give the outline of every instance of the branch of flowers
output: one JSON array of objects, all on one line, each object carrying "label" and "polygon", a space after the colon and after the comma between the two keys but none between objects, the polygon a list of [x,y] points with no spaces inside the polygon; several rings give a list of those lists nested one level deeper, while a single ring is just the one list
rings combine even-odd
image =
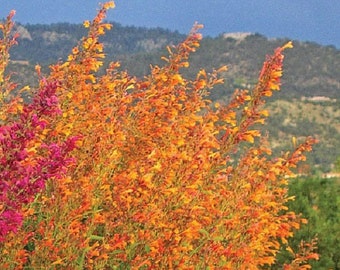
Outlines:
[{"label": "branch of flowers", "polygon": [[32,103],[24,106],[21,114],[16,121],[0,127],[0,178],[2,179],[0,183],[0,242],[4,240],[6,235],[10,232],[16,232],[21,225],[23,220],[21,209],[23,205],[32,201],[37,193],[44,189],[46,181],[51,178],[58,179],[65,175],[67,168],[75,159],[70,156],[70,152],[76,147],[76,143],[79,137],[70,137],[63,142],[46,144],[42,135],[47,128],[49,123],[46,119],[56,117],[61,113],[56,95],[57,82],[46,82],[44,86],[40,89],[33,99]]}]

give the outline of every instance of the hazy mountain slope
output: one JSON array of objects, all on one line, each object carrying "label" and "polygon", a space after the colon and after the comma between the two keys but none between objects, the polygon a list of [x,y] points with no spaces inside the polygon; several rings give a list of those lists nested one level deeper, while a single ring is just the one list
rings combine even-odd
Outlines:
[{"label": "hazy mountain slope", "polygon": [[[300,139],[308,135],[316,136],[320,141],[311,155],[310,161],[311,167],[320,167],[324,170],[330,170],[332,164],[340,155],[340,51],[330,45],[326,47],[313,43],[294,41],[294,48],[285,51],[285,63],[282,90],[275,95],[268,104],[271,114],[267,125],[263,127],[269,133],[271,142],[277,152],[291,146],[292,135]],[[263,62],[267,54],[271,54],[275,48],[289,41],[280,39],[270,40],[260,34],[245,34],[230,34],[222,35],[216,38],[204,38],[198,51],[191,56],[189,69],[182,70],[186,76],[193,77],[200,68],[204,68],[208,71],[226,64],[230,69],[224,74],[225,84],[213,91],[212,98],[226,103],[235,88],[250,88],[255,83]],[[21,84],[28,84],[33,85],[37,83],[34,73],[34,65],[40,62],[46,72],[49,64],[65,58],[72,49],[86,32],[82,25],[62,24],[51,25],[30,25],[20,26],[16,29],[21,35],[18,46],[13,48],[11,67],[15,79]],[[150,69],[150,64],[162,64],[161,56],[166,54],[165,45],[178,44],[185,36],[162,29],[152,29],[129,27],[124,27],[115,24],[114,28],[103,38],[108,61],[117,60],[121,61],[122,69],[128,69],[131,75],[142,76],[148,73]],[[315,101],[309,97],[316,97]]]},{"label": "hazy mountain slope", "polygon": [[[70,51],[86,33],[87,30],[81,24],[59,23],[48,25],[17,25],[16,30],[20,34],[19,43],[13,50],[12,54],[12,58],[16,60],[27,60],[33,63],[37,62],[41,64],[47,64],[66,57]],[[166,45],[180,42],[185,36],[178,33],[159,28],[151,29],[132,27],[124,27],[113,22],[113,28],[102,37],[102,41],[105,45],[105,50],[108,55],[113,56],[123,54],[130,54],[140,52],[149,52],[156,49],[160,49]]]},{"label": "hazy mountain slope", "polygon": [[[263,36],[254,33],[241,40],[221,37],[213,39],[209,38],[202,41],[201,47],[191,58],[191,67],[187,73],[192,77],[202,66],[208,70],[224,65],[228,65],[229,69],[225,75],[226,83],[226,93],[230,93],[235,87],[243,87],[255,81],[266,55],[271,53],[277,47],[282,45],[289,40],[269,40]],[[306,96],[315,96],[324,95],[330,97],[340,97],[340,51],[333,47],[326,47],[313,43],[305,43],[294,41],[294,48],[285,52],[286,57],[285,62],[285,73],[283,81],[284,97]],[[143,58],[153,59],[154,63],[158,63],[159,54],[153,58],[151,54],[141,54],[124,58],[123,65],[130,70],[134,71],[138,75],[142,75],[144,70],[140,61]]]},{"label": "hazy mountain slope", "polygon": [[[287,42],[287,40],[269,40],[265,37],[258,34],[248,34],[246,35],[222,35],[217,38],[207,38],[202,41],[201,48],[192,56],[191,67],[186,73],[191,77],[202,67],[209,69],[223,65],[229,65],[229,70],[226,74],[226,93],[231,92],[234,87],[241,87],[255,81],[266,54],[271,54],[273,49]],[[340,96],[340,85],[339,81],[340,75],[340,51],[331,46],[326,47],[313,43],[294,41],[294,49],[286,51],[284,86],[284,96],[316,96],[323,95],[335,98]],[[167,45],[176,44],[185,38],[184,35],[159,28],[153,29],[130,27],[126,27],[113,23],[114,27],[103,38],[108,60],[121,60],[123,68],[127,68],[134,74],[138,76],[145,75],[149,70],[149,63],[161,64],[160,58],[161,54],[166,54],[165,50],[159,51]],[[37,64],[46,65],[65,58],[71,49],[86,32],[83,26],[66,23],[47,25],[19,25],[18,30],[22,37],[19,41],[19,45],[12,50],[12,59],[28,61],[33,65]]]}]

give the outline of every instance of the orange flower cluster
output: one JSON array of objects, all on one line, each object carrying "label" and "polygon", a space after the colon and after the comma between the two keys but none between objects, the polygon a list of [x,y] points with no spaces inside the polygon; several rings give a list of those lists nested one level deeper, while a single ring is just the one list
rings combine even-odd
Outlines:
[{"label": "orange flower cluster", "polygon": [[273,264],[280,247],[305,220],[287,209],[286,202],[291,199],[287,194],[287,176],[293,176],[292,167],[305,158],[303,152],[311,150],[314,139],[309,138],[295,150],[281,157],[273,158],[263,135],[256,128],[256,124],[263,123],[269,113],[262,108],[266,97],[279,88],[282,71],[283,52],[291,43],[279,48],[265,62],[257,84],[252,91],[238,90],[228,105],[212,104],[208,94],[215,85],[223,82],[219,75],[226,67],[208,73],[202,69],[194,80],[185,79],[180,70],[189,66],[188,56],[200,46],[200,25],[195,25],[187,39],[177,46],[168,48],[169,56],[163,58],[166,63],[163,67],[154,66],[144,79],[137,79],[118,69],[120,63],[111,63],[103,75],[98,72],[105,56],[100,38],[111,26],[103,22],[107,9],[113,7],[113,2],[104,4],[93,21],[83,23],[90,31],[72,51],[67,61],[53,66],[46,80],[59,82],[57,91],[62,117],[54,118],[44,140],[48,142],[61,142],[72,136],[79,136],[78,148],[72,151],[77,160],[63,179],[47,181],[46,187],[26,209],[25,226],[15,234],[9,235],[7,241],[0,246],[1,253],[0,266],[21,268],[91,269],[255,269]]}]

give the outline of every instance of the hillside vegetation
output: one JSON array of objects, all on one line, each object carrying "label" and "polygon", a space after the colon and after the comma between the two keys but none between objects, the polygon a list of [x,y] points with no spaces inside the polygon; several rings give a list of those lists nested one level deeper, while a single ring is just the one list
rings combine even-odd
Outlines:
[{"label": "hillside vegetation", "polygon": [[[285,66],[286,70],[282,80],[282,91],[275,94],[273,99],[268,105],[275,113],[271,114],[268,120],[269,124],[264,127],[271,135],[272,144],[278,152],[290,145],[292,137],[301,138],[307,135],[315,135],[321,141],[314,149],[310,163],[310,167],[328,171],[332,169],[332,165],[340,155],[340,103],[340,51],[333,46],[322,46],[315,43],[294,41],[294,49],[287,52],[285,60]],[[253,87],[266,54],[282,44],[287,43],[288,39],[269,39],[259,34],[248,33],[240,36],[227,34],[214,38],[207,37],[203,39],[200,49],[194,54],[190,56],[190,68],[183,70],[183,74],[192,80],[202,66],[208,71],[218,66],[227,65],[229,70],[223,74],[225,81],[223,85],[216,87],[210,98],[223,103],[228,102],[235,88],[249,88]],[[47,71],[48,65],[56,59],[64,60],[72,48],[85,33],[83,26],[65,23],[47,25],[17,25],[16,31],[20,33],[19,44],[12,49],[12,60],[10,68],[15,73],[13,77],[23,85],[27,84],[34,85],[38,81],[34,74],[34,66],[38,63],[43,66],[43,71]],[[159,28],[153,29],[130,27],[125,27],[113,22],[114,26],[102,39],[107,57],[105,63],[112,61],[120,61],[122,70],[128,69],[131,74],[141,78],[151,70],[149,64],[154,65],[162,64],[161,56],[167,53],[164,45],[175,44],[184,39],[184,35]]]}]

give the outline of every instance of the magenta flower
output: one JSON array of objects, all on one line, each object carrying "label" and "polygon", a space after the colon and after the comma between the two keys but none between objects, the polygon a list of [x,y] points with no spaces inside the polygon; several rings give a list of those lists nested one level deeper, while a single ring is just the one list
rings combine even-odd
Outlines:
[{"label": "magenta flower", "polygon": [[28,147],[38,139],[42,133],[44,129],[48,127],[49,123],[46,119],[52,119],[61,113],[58,103],[58,99],[56,95],[57,82],[45,82],[45,86],[40,89],[33,99],[32,103],[24,106],[23,110],[19,117],[11,123],[0,127],[0,242],[5,240],[6,235],[11,232],[16,232],[23,222],[23,216],[21,212],[22,206],[32,201],[37,193],[44,189],[46,181],[51,178],[56,179],[60,179],[67,171],[67,167],[75,160],[70,156],[70,152],[76,147],[76,142],[80,137],[70,137],[65,142],[59,143],[42,143],[34,154],[30,153]]}]

